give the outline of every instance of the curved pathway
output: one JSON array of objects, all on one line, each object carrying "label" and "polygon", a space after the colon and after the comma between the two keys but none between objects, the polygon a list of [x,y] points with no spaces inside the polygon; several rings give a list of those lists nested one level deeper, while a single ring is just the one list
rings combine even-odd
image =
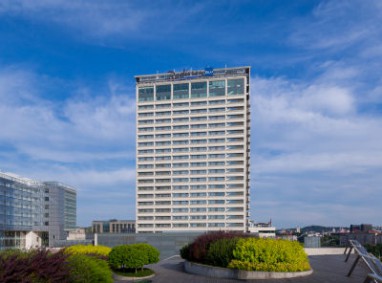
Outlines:
[{"label": "curved pathway", "polygon": [[[351,277],[345,277],[350,268],[353,261],[353,259],[351,259],[345,264],[343,255],[323,255],[319,256],[309,256],[310,263],[314,271],[312,275],[306,277],[286,279],[247,280],[240,280],[213,278],[206,277],[198,275],[189,274],[184,271],[183,264],[183,260],[178,256],[174,256],[163,260],[156,264],[147,266],[156,272],[155,277],[149,280],[144,280],[136,281],[134,282],[149,283],[200,283],[224,283],[243,282],[266,283],[342,283],[356,283],[363,282],[366,277],[367,269],[360,265],[356,267]],[[115,283],[122,283],[127,281],[115,281]]]}]

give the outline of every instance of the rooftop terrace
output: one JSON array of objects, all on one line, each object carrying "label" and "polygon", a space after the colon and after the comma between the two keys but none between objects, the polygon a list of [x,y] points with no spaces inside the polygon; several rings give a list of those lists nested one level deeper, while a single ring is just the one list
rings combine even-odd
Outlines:
[{"label": "rooftop terrace", "polygon": [[[310,263],[314,271],[312,275],[306,277],[287,279],[246,280],[248,281],[214,278],[210,278],[202,276],[185,273],[183,269],[183,261],[178,255],[161,261],[157,264],[151,265],[151,267],[156,273],[155,277],[149,280],[140,282],[166,283],[171,282],[179,282],[186,283],[190,282],[205,283],[228,283],[232,282],[281,283],[356,283],[364,281],[368,272],[366,267],[361,264],[357,265],[351,277],[346,276],[355,258],[355,255],[351,255],[349,261],[345,263],[345,255],[341,254],[335,254],[331,255],[317,255],[309,256]],[[114,281],[119,283],[123,281]]]}]

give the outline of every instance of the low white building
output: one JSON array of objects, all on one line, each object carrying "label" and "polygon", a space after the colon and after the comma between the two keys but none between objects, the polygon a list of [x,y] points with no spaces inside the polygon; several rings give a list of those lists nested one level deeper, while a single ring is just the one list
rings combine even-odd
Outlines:
[{"label": "low white building", "polygon": [[276,227],[273,227],[271,221],[270,221],[267,223],[255,223],[253,220],[249,221],[249,232],[251,233],[258,234],[259,237],[262,238],[270,237],[275,238],[276,236]]}]

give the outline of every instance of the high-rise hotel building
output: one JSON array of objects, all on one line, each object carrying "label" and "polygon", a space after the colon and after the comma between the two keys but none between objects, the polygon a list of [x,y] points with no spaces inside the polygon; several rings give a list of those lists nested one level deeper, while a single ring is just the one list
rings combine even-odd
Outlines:
[{"label": "high-rise hotel building", "polygon": [[137,173],[136,208],[137,223],[136,227],[137,233],[158,233],[162,232],[228,230],[247,231],[249,216],[250,172],[250,108],[249,87],[250,67],[245,67],[197,70],[136,76],[137,122],[137,156],[136,169]]}]

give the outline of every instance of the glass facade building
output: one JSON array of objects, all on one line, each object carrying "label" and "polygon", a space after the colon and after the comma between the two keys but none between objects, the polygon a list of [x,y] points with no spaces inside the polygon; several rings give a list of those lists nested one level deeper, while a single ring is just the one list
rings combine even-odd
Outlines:
[{"label": "glass facade building", "polygon": [[66,231],[76,227],[76,191],[68,186],[55,182],[41,182],[20,177],[13,174],[0,172],[0,249],[11,248],[26,248],[46,246],[54,246],[55,240],[59,240],[66,239]]},{"label": "glass facade building", "polygon": [[136,229],[138,233],[159,233],[169,231],[193,231],[230,230],[247,231],[249,215],[250,130],[249,67],[211,69],[136,76],[137,118],[136,207],[137,224]]}]

